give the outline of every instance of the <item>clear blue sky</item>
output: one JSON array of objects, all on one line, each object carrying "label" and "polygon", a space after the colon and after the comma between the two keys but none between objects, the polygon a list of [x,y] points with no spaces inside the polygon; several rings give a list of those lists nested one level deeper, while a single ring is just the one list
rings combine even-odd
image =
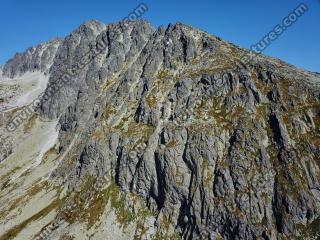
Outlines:
[{"label": "clear blue sky", "polygon": [[[309,11],[299,19],[265,50],[265,54],[279,58],[290,63],[309,70],[320,72],[320,61],[319,57],[320,49],[320,0],[306,0],[302,1],[290,0],[270,0],[266,1],[254,0],[202,0],[190,1],[144,0],[150,9],[143,17],[151,22],[156,26],[165,25],[169,23],[182,22],[206,31],[243,47],[249,48],[253,44],[257,42],[271,30],[301,2],[308,5]],[[128,15],[141,1],[129,0],[125,1],[119,0],[114,1],[100,0],[85,1],[81,0],[56,0],[52,1],[22,0],[1,0],[0,27],[1,31],[0,44],[0,64],[3,64],[17,52],[23,51],[27,48],[55,37],[64,37],[86,20],[97,19],[105,23],[117,22]]]}]

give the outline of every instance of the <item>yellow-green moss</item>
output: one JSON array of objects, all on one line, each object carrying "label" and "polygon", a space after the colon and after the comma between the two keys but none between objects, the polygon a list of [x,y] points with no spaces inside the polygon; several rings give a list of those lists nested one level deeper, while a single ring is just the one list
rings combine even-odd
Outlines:
[{"label": "yellow-green moss", "polygon": [[298,226],[298,228],[300,232],[301,236],[295,238],[298,240],[303,240],[308,238],[311,239],[319,239],[320,237],[320,218],[317,218],[316,220],[306,226],[302,225]]},{"label": "yellow-green moss", "polygon": [[179,141],[175,140],[173,140],[169,141],[166,145],[165,144],[166,148],[173,148],[179,145]]},{"label": "yellow-green moss", "polygon": [[151,108],[155,108],[157,105],[158,100],[156,96],[155,95],[151,95],[151,94],[147,96],[146,99],[147,102],[149,107]]},{"label": "yellow-green moss", "polygon": [[102,115],[101,119],[105,121],[107,121],[110,117],[111,116],[116,113],[116,109],[110,105],[106,106],[102,114]]},{"label": "yellow-green moss", "polygon": [[27,121],[24,126],[24,133],[29,133],[31,129],[32,129],[36,122],[38,116],[35,114],[33,114]]},{"label": "yellow-green moss", "polygon": [[131,210],[128,209],[126,203],[126,193],[120,191],[119,187],[114,182],[110,184],[110,185],[103,193],[108,202],[109,200],[111,204],[111,206],[115,211],[117,218],[118,222],[125,227],[129,225],[132,221],[134,221],[135,217]]},{"label": "yellow-green moss", "polygon": [[157,75],[157,78],[162,80],[167,77],[170,76],[170,71],[166,69],[162,69],[164,70],[160,70]]},{"label": "yellow-green moss", "polygon": [[0,240],[8,240],[13,239],[24,229],[25,229],[27,225],[43,217],[48,215],[51,211],[59,207],[60,203],[61,205],[61,199],[60,201],[58,197],[56,200],[55,200],[46,207],[26,220],[19,224],[15,226],[1,236],[0,235]]}]

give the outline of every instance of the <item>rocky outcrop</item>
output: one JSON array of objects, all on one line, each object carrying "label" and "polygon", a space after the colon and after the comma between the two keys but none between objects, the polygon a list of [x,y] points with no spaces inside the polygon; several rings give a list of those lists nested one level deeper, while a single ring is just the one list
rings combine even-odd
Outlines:
[{"label": "rocky outcrop", "polygon": [[29,48],[28,50],[22,53],[18,53],[10,60],[3,66],[2,73],[4,77],[13,78],[17,77],[29,71],[30,72],[38,71],[42,72],[47,73],[54,61],[57,50],[60,44],[61,40],[55,39],[41,44],[37,45],[39,46]]},{"label": "rocky outcrop", "polygon": [[[155,29],[148,23],[143,21],[127,22],[105,25],[95,20],[81,26],[60,43],[51,68],[47,97],[43,98],[38,111],[43,118],[59,118],[59,151],[65,157],[51,176],[52,181],[59,179],[72,191],[85,182],[88,176],[95,177],[108,176],[124,193],[142,196],[149,209],[156,212],[156,227],[158,236],[168,238],[178,235],[183,239],[279,239],[303,234],[303,226],[307,226],[319,217],[320,189],[319,155],[320,147],[319,129],[320,125],[320,78],[312,73],[300,70],[279,60],[258,55],[249,62],[242,61],[251,53],[204,32],[179,23]],[[97,53],[80,67],[76,65],[91,50]],[[16,70],[8,70],[10,64],[4,69],[11,77]],[[68,81],[61,81],[66,73],[70,73]]]}]

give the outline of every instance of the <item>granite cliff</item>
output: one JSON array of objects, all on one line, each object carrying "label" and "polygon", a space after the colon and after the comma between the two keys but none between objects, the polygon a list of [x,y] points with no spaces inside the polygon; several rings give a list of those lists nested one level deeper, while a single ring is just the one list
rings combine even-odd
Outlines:
[{"label": "granite cliff", "polygon": [[[157,28],[144,21],[124,22],[106,25],[97,21],[91,21],[82,25],[64,39],[47,42],[17,55],[4,66],[2,75],[8,80],[29,72],[40,72],[48,76],[48,83],[34,112],[15,133],[21,136],[37,130],[37,125],[54,122],[56,138],[51,148],[44,153],[36,164],[16,176],[22,166],[8,167],[18,157],[13,154],[20,151],[18,146],[6,158],[1,169],[2,193],[0,197],[1,207],[1,224],[5,226],[0,239],[93,239],[108,239],[115,235],[120,239],[284,239],[296,237],[311,238],[319,235],[320,173],[320,75],[299,69],[280,60],[251,52],[202,31],[180,23]],[[42,206],[25,215],[25,221],[13,221],[20,216],[15,209],[27,207],[28,198],[33,198],[41,192]],[[19,112],[20,108],[4,112],[2,131]],[[17,186],[32,192],[25,197]],[[38,229],[30,227],[40,221],[44,223]],[[52,201],[42,199],[54,192]],[[8,194],[16,200],[6,204]],[[23,183],[33,174],[33,182]],[[24,179],[17,184],[12,177]],[[17,145],[21,138],[13,138]],[[27,236],[21,234],[29,228]],[[29,140],[36,135],[24,137]]]}]

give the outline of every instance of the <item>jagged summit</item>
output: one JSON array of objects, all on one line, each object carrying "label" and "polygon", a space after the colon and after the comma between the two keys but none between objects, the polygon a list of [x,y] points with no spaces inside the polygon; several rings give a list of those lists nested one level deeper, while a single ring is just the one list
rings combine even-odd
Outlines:
[{"label": "jagged summit", "polygon": [[[251,51],[239,47],[202,31],[180,23],[155,28],[148,22],[141,20],[109,24],[91,21],[82,25],[61,41],[41,45],[15,57],[4,66],[4,74],[11,77],[20,76],[29,71],[45,71],[49,80],[36,111],[15,131],[14,147],[3,163],[5,167],[0,168],[0,177],[6,184],[0,197],[1,209],[1,223],[5,231],[0,239],[19,238],[26,232],[30,239],[42,235],[49,239],[59,239],[65,236],[84,239],[89,235],[94,239],[235,239],[285,239],[300,235],[313,237],[318,234],[320,194],[320,79],[319,75],[299,69],[280,60],[262,55],[252,55]],[[27,210],[19,214],[14,209],[25,209],[26,204],[36,201],[42,203],[30,214]],[[4,112],[3,126],[7,125],[17,114],[15,110]],[[42,139],[31,148],[27,148],[29,139]],[[6,194],[13,196],[14,204],[8,204]],[[31,190],[26,196],[22,188]]]},{"label": "jagged summit", "polygon": [[23,74],[29,71],[36,71],[47,72],[52,64],[57,50],[59,46],[62,41],[59,39],[54,39],[47,42],[42,43],[35,47],[31,47],[23,53],[18,53],[3,66],[3,72],[2,74],[6,77],[13,78]]}]

